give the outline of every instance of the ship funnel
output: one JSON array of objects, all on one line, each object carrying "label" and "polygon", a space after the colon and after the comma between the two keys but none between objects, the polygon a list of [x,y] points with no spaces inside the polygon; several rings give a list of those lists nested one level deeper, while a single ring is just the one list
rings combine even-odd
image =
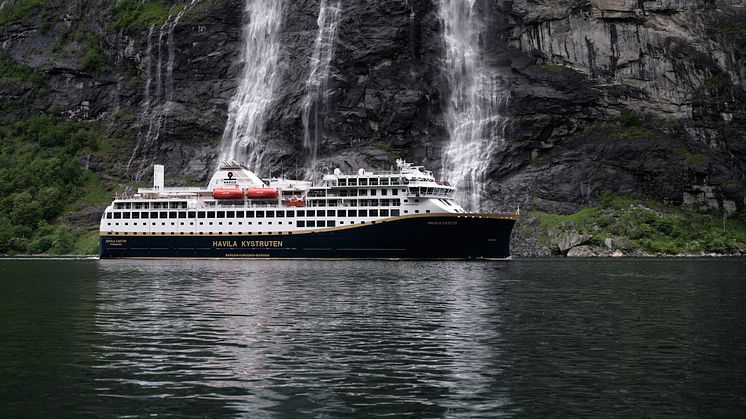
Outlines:
[{"label": "ship funnel", "polygon": [[164,185],[164,166],[162,165],[154,165],[154,169],[153,182],[154,189],[163,189]]}]

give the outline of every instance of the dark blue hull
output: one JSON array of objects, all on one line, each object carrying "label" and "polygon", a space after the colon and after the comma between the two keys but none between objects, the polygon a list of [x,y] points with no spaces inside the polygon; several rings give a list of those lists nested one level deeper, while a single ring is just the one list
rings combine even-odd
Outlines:
[{"label": "dark blue hull", "polygon": [[507,259],[510,255],[510,236],[517,217],[511,215],[429,214],[428,215],[410,216],[351,226],[290,233],[283,233],[231,235],[205,235],[182,233],[163,235],[159,234],[125,233],[100,236],[100,258],[221,258],[316,259]]}]

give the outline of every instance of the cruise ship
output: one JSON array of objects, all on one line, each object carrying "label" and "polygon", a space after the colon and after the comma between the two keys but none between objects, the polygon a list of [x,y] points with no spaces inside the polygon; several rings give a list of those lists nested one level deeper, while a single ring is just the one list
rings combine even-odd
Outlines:
[{"label": "cruise ship", "polygon": [[444,181],[437,180],[430,171],[398,159],[396,170],[372,172],[361,169],[356,173],[343,173],[337,168],[317,183],[280,178],[262,179],[246,167],[231,161],[222,163],[205,188],[164,187],[164,166],[155,165],[153,188],[140,188],[137,193],[117,196],[104,212],[100,224],[100,258],[249,258],[272,259],[377,259],[504,260],[510,258],[510,236],[518,215],[513,213],[497,214],[468,213],[455,200],[455,188]]}]

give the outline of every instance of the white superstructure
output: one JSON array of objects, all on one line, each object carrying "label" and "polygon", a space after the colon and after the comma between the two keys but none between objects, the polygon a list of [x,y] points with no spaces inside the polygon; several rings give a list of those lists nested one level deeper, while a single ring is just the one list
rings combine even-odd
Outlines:
[{"label": "white superstructure", "polygon": [[362,169],[353,174],[344,174],[337,168],[333,174],[326,174],[319,184],[313,185],[309,182],[282,178],[262,180],[247,168],[234,162],[224,162],[205,188],[170,188],[162,186],[162,169],[156,168],[155,187],[140,189],[133,196],[118,196],[106,210],[101,220],[100,231],[102,235],[203,235],[226,234],[280,234],[370,223],[389,218],[416,214],[439,213],[464,213],[463,209],[454,201],[455,189],[443,181],[436,180],[431,172],[397,159],[397,170],[389,172],[369,172]]}]

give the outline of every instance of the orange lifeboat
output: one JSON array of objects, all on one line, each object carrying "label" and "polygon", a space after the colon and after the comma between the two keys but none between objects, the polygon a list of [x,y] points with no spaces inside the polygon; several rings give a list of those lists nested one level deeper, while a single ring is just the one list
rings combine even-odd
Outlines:
[{"label": "orange lifeboat", "polygon": [[255,199],[259,200],[264,199],[268,200],[271,199],[277,199],[279,195],[278,190],[274,188],[248,188],[246,191],[246,197],[250,199]]},{"label": "orange lifeboat", "polygon": [[285,202],[286,206],[291,207],[304,207],[305,205],[305,200],[300,199],[300,200],[296,197],[291,198],[293,199],[287,200]]},{"label": "orange lifeboat", "polygon": [[241,190],[237,187],[233,188],[217,188],[213,189],[212,194],[213,198],[218,199],[243,199],[243,194]]}]

